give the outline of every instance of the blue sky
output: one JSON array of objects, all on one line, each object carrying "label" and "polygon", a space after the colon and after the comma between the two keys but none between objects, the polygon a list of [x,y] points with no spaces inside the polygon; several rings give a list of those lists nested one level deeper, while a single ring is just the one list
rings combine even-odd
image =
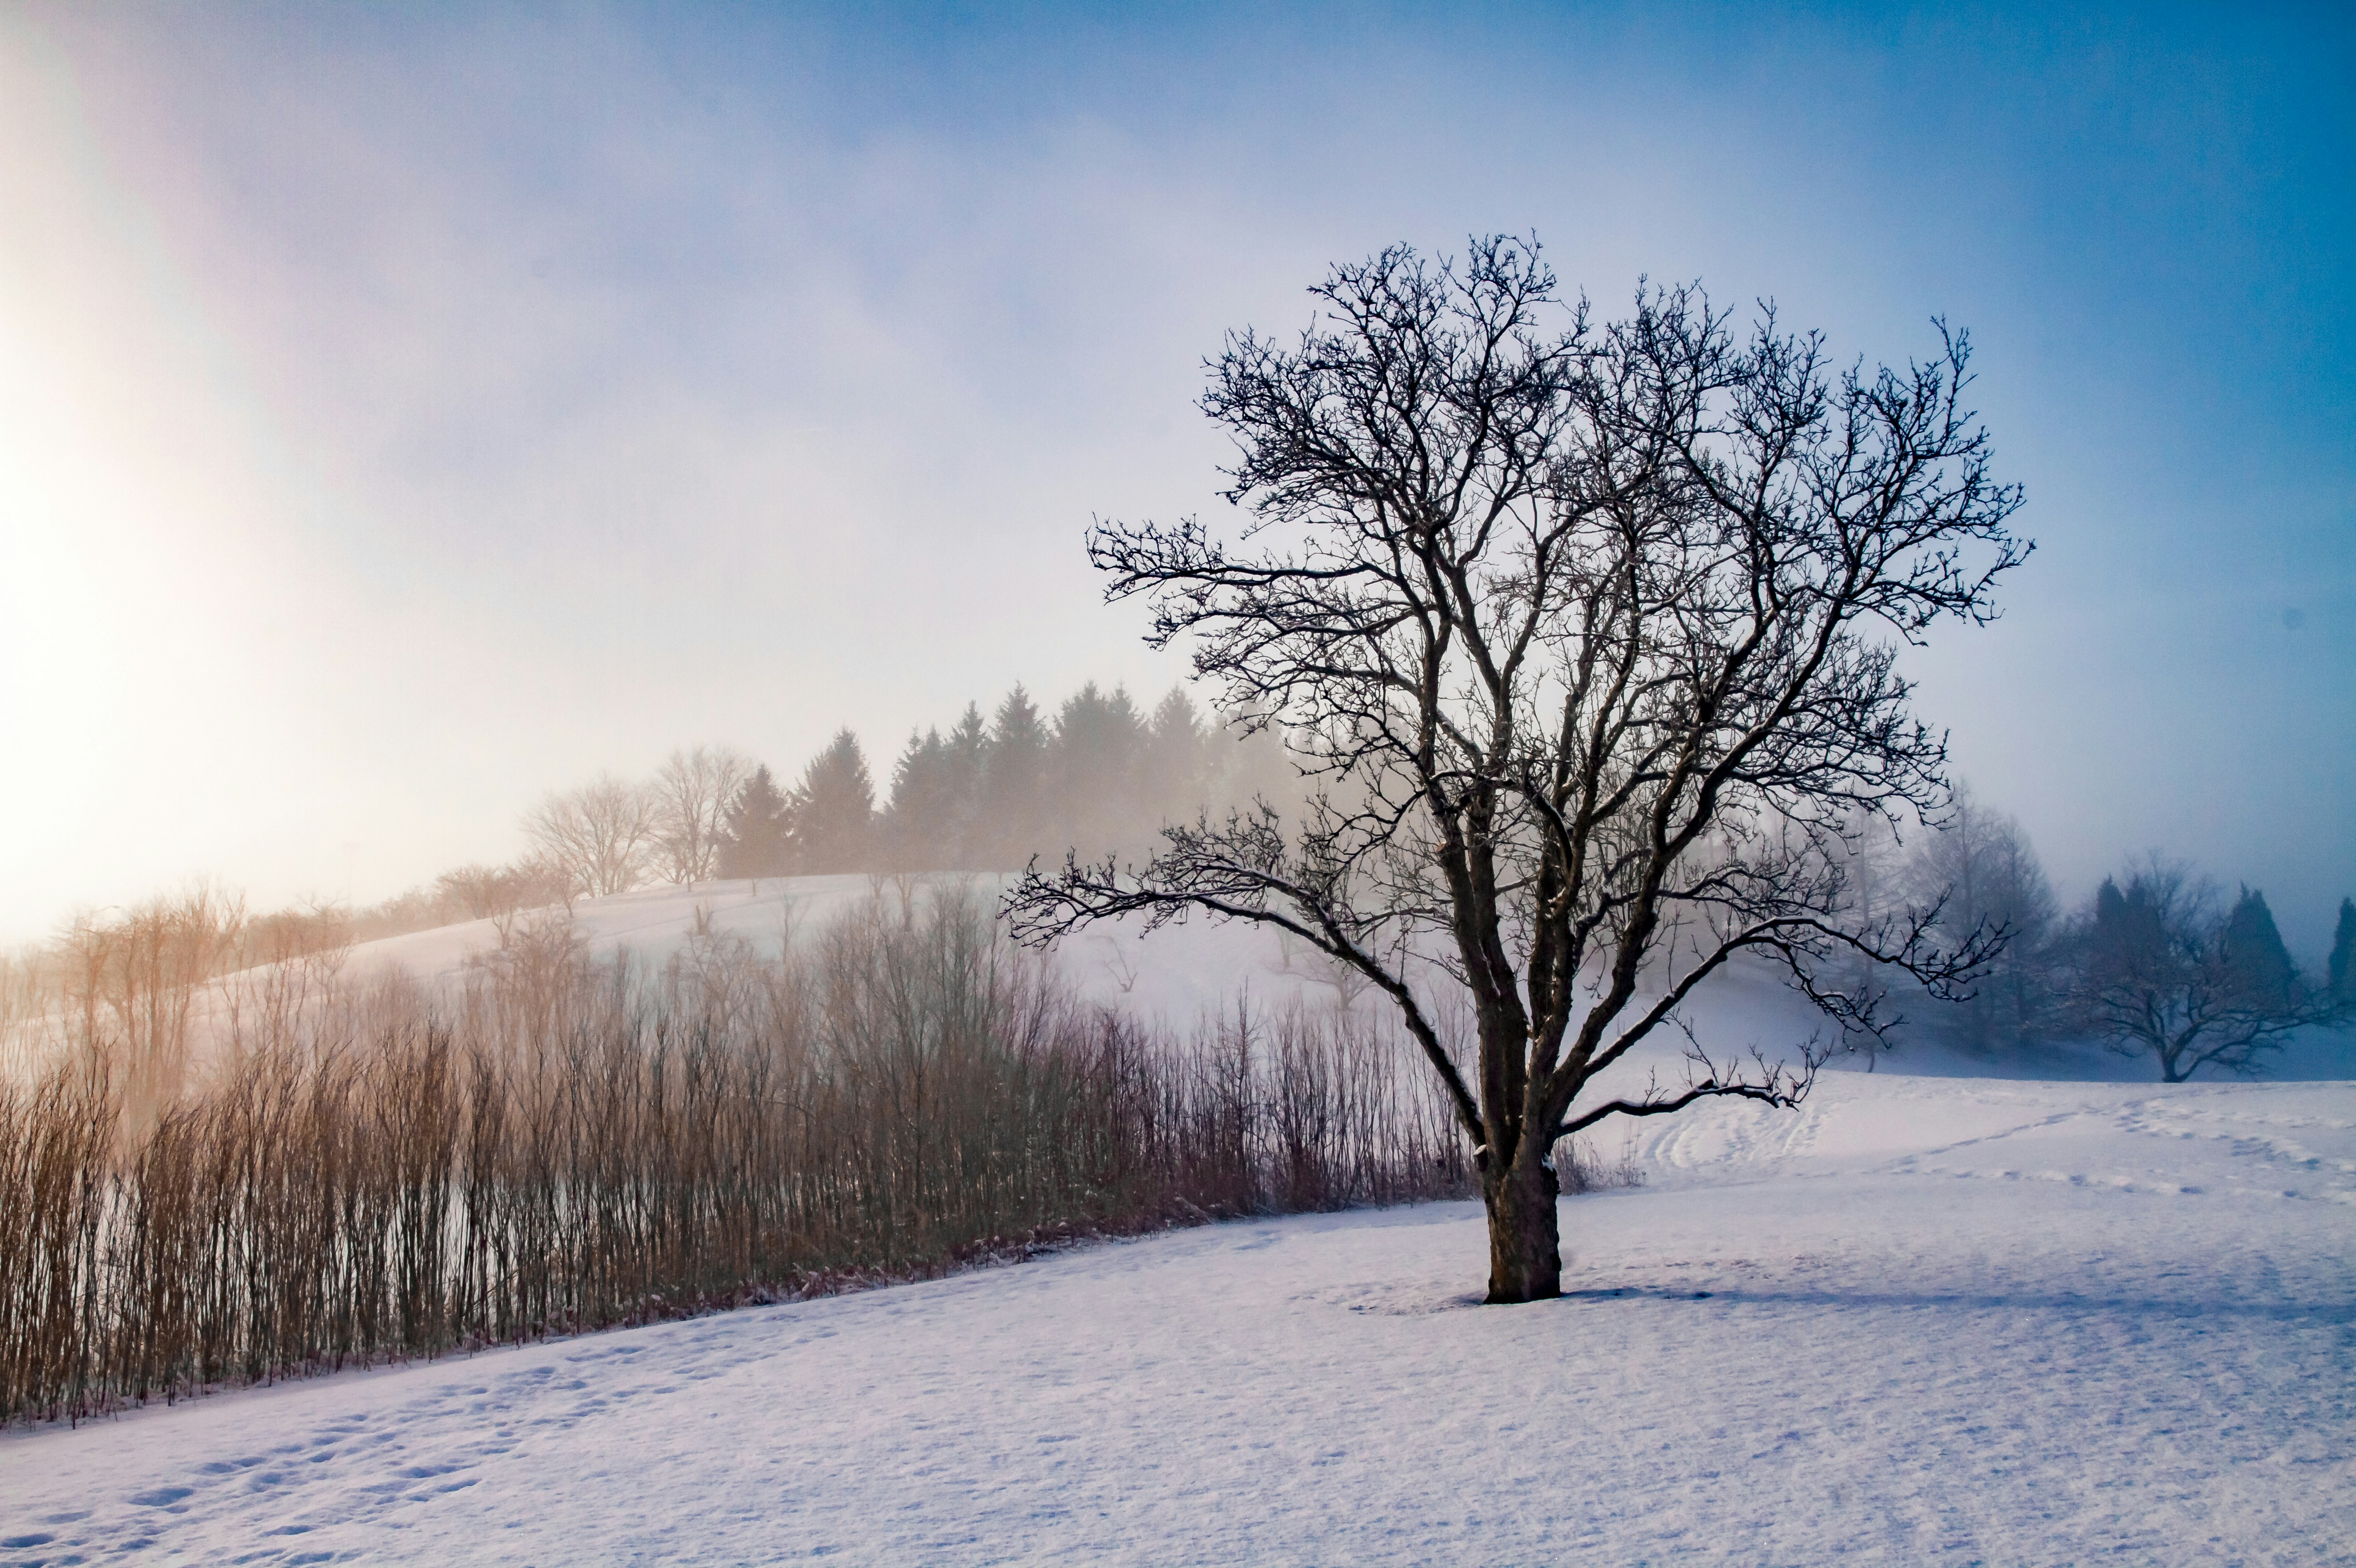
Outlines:
[{"label": "blue sky", "polygon": [[1475,230],[1536,231],[1565,282],[1613,306],[1639,277],[1699,278],[1724,302],[1762,297],[1870,359],[1923,352],[1934,314],[1974,332],[1981,407],[2040,548],[1993,631],[1946,638],[1916,661],[1926,713],[1953,729],[1957,771],[2028,827],[2065,894],[2155,846],[2266,891],[2294,945],[2315,955],[2356,874],[2356,26],[2335,8],[2130,10],[1496,6],[1451,8],[89,7],[35,4],[0,11],[0,200],[25,218],[0,229],[0,722],[22,748],[0,794],[28,831],[0,845],[0,940],[41,935],[73,904],[119,902],[209,873],[257,897],[382,896],[460,860],[512,854],[515,816],[547,787],[648,767],[675,743],[727,741],[791,770],[845,721],[884,760],[908,731],[1022,680],[1052,700],[1092,676],[1158,693],[1181,670],[1136,646],[1136,613],[1099,607],[1077,545],[1088,518],[1211,512],[1221,447],[1190,405],[1223,331],[1295,326],[1325,266],[1398,240],[1444,251]]}]

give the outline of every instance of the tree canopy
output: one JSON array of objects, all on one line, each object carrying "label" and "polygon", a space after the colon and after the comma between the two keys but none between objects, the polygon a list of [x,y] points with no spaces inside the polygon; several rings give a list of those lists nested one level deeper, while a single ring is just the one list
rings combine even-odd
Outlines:
[{"label": "tree canopy", "polygon": [[[1740,1068],[1699,1055],[1681,1086],[1617,1089],[1601,1080],[1737,954],[1769,955],[1844,1029],[1879,1028],[1878,997],[1826,980],[1828,960],[1852,951],[1908,968],[1934,989],[1965,983],[1995,948],[1992,933],[1935,946],[1930,912],[1864,925],[1843,921],[1841,843],[1860,814],[1937,815],[1945,805],[1944,735],[1915,718],[1896,651],[1943,621],[1987,621],[1997,581],[2028,553],[2006,528],[2021,494],[1992,475],[1987,437],[1964,402],[1969,341],[1940,326],[1936,353],[1901,369],[1835,367],[1820,335],[1785,331],[1770,305],[1743,331],[1697,286],[1640,287],[1629,315],[1608,323],[1561,297],[1535,245],[1498,236],[1437,264],[1397,247],[1317,285],[1318,319],[1293,342],[1238,332],[1214,362],[1202,408],[1237,444],[1226,494],[1243,520],[1233,539],[1200,522],[1097,525],[1087,547],[1112,598],[1145,597],[1156,645],[1182,643],[1231,707],[1279,723],[1323,797],[1291,823],[1267,808],[1176,828],[1145,865],[1072,862],[1027,880],[1011,901],[1019,930],[1043,942],[1105,915],[1200,913],[1274,924],[1361,973],[1399,1008],[1480,1153],[1492,1222],[1492,1298],[1517,1301],[1559,1289],[1551,1147],[1606,1115],[1662,1115],[1713,1094],[1794,1103],[1820,1057]],[[1465,1059],[1443,1038],[1434,995],[1442,985],[1469,1000],[1478,1039]]]}]

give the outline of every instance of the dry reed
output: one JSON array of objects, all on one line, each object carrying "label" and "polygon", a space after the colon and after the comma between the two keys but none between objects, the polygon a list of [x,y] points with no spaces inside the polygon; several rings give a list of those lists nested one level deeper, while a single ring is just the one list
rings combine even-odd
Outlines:
[{"label": "dry reed", "polygon": [[1175,1042],[1074,998],[1047,968],[1005,944],[985,909],[948,893],[866,909],[778,956],[704,932],[659,970],[623,957],[593,963],[562,923],[522,923],[455,995],[397,982],[327,984],[281,963],[218,1009],[225,1041],[201,1072],[163,1048],[185,1036],[186,999],[164,998],[110,1029],[91,1005],[80,1040],[37,1081],[0,1080],[0,1420],[68,1419],[216,1387],[616,1325],[927,1273],[1070,1234],[1130,1232],[1194,1220],[1469,1194],[1472,1177],[1428,1074],[1390,1033],[1347,1013],[1235,1014]]}]

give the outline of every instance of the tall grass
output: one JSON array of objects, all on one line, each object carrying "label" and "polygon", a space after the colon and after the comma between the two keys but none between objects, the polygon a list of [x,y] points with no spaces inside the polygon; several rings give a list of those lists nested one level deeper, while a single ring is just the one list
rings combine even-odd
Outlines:
[{"label": "tall grass", "polygon": [[67,1419],[219,1386],[616,1325],[937,1270],[1068,1232],[1131,1231],[1190,1220],[1466,1194],[1472,1176],[1427,1072],[1388,1032],[1345,1014],[1239,1012],[1174,1040],[1076,1000],[1044,966],[1006,945],[985,910],[949,894],[866,909],[776,956],[705,933],[666,966],[587,958],[563,924],[524,925],[454,994],[396,981],[316,983],[280,965],[215,1012],[224,1030],[209,1062],[168,1059],[146,1015],[110,1034],[94,1008],[79,1040],[37,1080],[0,1081],[0,1420]]}]

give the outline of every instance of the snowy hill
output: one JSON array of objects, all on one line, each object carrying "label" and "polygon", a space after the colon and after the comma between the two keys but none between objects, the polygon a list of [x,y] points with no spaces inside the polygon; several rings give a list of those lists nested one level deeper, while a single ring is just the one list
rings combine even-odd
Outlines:
[{"label": "snowy hill", "polygon": [[2130,1085],[1937,1079],[1883,1069],[1830,1078],[1796,1115],[1725,1104],[1642,1129],[1645,1188],[1566,1201],[1569,1298],[1521,1308],[1473,1307],[1486,1256],[1478,1211],[1469,1204],[1219,1225],[926,1284],[214,1398],[177,1409],[0,1438],[0,1563],[101,1561],[142,1544],[159,1560],[396,1563],[1118,1562],[2338,1563],[2356,1555],[2356,1084]]},{"label": "snowy hill", "polygon": [[[520,919],[567,917],[590,955],[603,957],[625,952],[658,966],[683,949],[699,927],[774,955],[785,941],[809,941],[831,922],[873,900],[895,911],[901,899],[958,891],[992,909],[1012,877],[984,873],[932,875],[905,879],[856,875],[721,881],[655,888],[576,902],[571,911],[530,912]],[[1085,996],[1181,1027],[1243,993],[1278,1006],[1300,997],[1331,1005],[1337,994],[1316,955],[1292,952],[1268,932],[1197,921],[1142,937],[1139,922],[1111,923],[1066,943],[1057,954],[1058,965]],[[465,976],[469,961],[497,951],[502,937],[497,922],[481,920],[362,944],[353,949],[347,966],[355,976],[398,968],[430,982],[453,982]]]},{"label": "snowy hill", "polygon": [[[2054,1051],[2018,1076],[1925,1043],[1826,1080],[1797,1113],[1724,1102],[1636,1126],[1626,1147],[1645,1185],[1565,1201],[1566,1299],[1519,1308],[1478,1307],[1486,1247],[1478,1207],[1464,1204],[1207,1226],[928,1283],[220,1396],[82,1426],[0,1435],[0,1564],[100,1561],[138,1550],[167,1561],[465,1563],[1093,1562],[2356,1563],[2356,1083],[2153,1083],[2123,1058]],[[1084,990],[1183,1026],[1238,993],[1331,1005],[1336,987],[1264,934],[1203,925],[1076,942],[1058,959]],[[592,948],[663,962],[700,926],[767,944],[879,892],[867,878],[672,889],[580,904],[574,928]],[[1772,984],[1735,977],[1711,994],[1697,1024],[1715,1049],[1804,1038],[1808,1018]],[[499,937],[487,921],[368,944],[349,963],[453,982]],[[2344,1046],[2322,1041],[2307,1065],[2329,1068]]]},{"label": "snowy hill", "polygon": [[[1199,920],[1144,935],[1141,922],[1130,920],[1096,926],[1062,944],[1054,960],[1083,996],[1183,1031],[1204,1015],[1248,997],[1256,1006],[1335,1005],[1344,995],[1327,962],[1265,930]],[[859,875],[723,881],[653,888],[576,903],[567,916],[588,953],[601,957],[625,952],[658,966],[682,950],[699,926],[774,955],[786,940],[806,940],[864,902],[959,890],[991,908],[1012,878],[976,873],[899,879]],[[1705,1043],[1715,1049],[1784,1049],[1823,1027],[1819,1019],[1769,973],[1735,970],[1712,980],[1688,1009]],[[1917,1029],[1894,1060],[1907,1072],[1950,1076],[2147,1082],[2155,1075],[2149,1064],[2086,1045],[2041,1046],[1991,1059],[1950,1048],[1932,1030]],[[497,951],[502,939],[498,923],[479,920],[363,944],[352,949],[346,971],[356,976],[401,969],[430,983],[453,984],[464,977],[470,961]],[[2273,1061],[2266,1077],[2275,1081],[2356,1078],[2356,1038],[2315,1029]],[[1863,1070],[1865,1060],[1836,1059],[1835,1070]],[[1377,1010],[1380,998],[1365,997],[1359,1005]]]}]

